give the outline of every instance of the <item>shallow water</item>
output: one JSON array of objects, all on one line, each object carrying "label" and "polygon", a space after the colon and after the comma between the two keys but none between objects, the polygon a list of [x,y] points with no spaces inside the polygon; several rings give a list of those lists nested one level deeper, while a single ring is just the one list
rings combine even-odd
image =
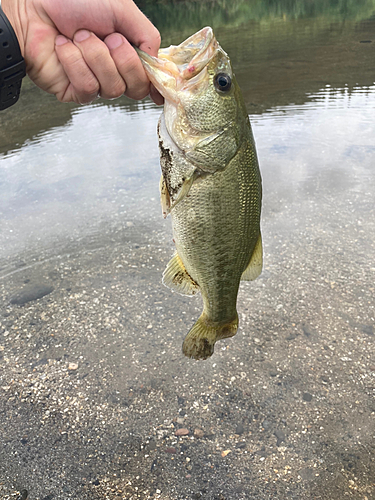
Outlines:
[{"label": "shallow water", "polygon": [[[1,225],[0,258],[1,297],[0,312],[1,413],[0,490],[5,498],[15,489],[28,488],[31,499],[88,498],[238,499],[259,498],[375,498],[374,314],[375,128],[375,5],[371,2],[317,2],[315,11],[302,10],[311,3],[233,2],[231,11],[220,2],[215,6],[145,7],[161,30],[164,44],[177,43],[204,25],[213,25],[217,38],[231,57],[250,115],[263,177],[264,195],[262,226],[265,255],[265,270],[257,282],[242,284],[239,296],[241,327],[236,337],[217,346],[214,358],[202,364],[184,359],[180,351],[183,338],[200,311],[200,300],[174,295],[160,284],[161,274],[172,252],[170,221],[161,218],[158,190],[159,171],[155,126],[161,110],[148,100],[138,104],[123,98],[110,103],[98,102],[89,106],[62,105],[27,82],[19,104],[0,115],[0,209]],[[24,288],[43,283],[53,286],[53,293],[23,306],[9,305],[9,299]],[[178,426],[190,429],[188,437],[174,437]],[[169,20],[171,13],[185,24]],[[69,398],[82,406],[70,407]]]}]

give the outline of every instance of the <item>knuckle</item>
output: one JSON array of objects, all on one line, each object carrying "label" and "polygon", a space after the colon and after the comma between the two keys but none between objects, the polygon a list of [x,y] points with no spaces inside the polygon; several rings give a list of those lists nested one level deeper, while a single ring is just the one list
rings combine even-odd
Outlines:
[{"label": "knuckle", "polygon": [[147,86],[140,86],[129,88],[126,90],[125,95],[133,99],[137,100],[141,100],[145,98],[149,93],[149,85],[145,85]]},{"label": "knuckle", "polygon": [[158,29],[154,27],[154,33],[152,34],[152,38],[155,44],[159,47],[161,42],[161,35]]},{"label": "knuckle", "polygon": [[135,51],[131,51],[133,52],[128,53],[124,61],[124,65],[126,72],[132,72],[137,70],[140,66],[140,61],[138,56]]},{"label": "knuckle", "polygon": [[64,61],[67,66],[73,68],[80,64],[82,64],[81,63],[83,59],[81,54],[75,50],[70,50],[69,52],[65,53]]},{"label": "knuckle", "polygon": [[63,103],[68,103],[73,101],[73,99],[69,96],[64,95],[62,96],[58,96],[58,100]]},{"label": "knuckle", "polygon": [[109,57],[109,52],[106,48],[99,45],[92,50],[87,54],[88,59],[90,60],[90,64],[95,65],[99,65]]},{"label": "knuckle", "polygon": [[147,38],[146,43],[157,50],[159,49],[161,42],[161,35],[157,28],[153,26],[153,29],[149,31]]},{"label": "knuckle", "polygon": [[116,85],[116,86],[109,89],[105,92],[105,97],[109,99],[114,99],[119,97],[125,93],[126,88],[124,83],[123,82]]},{"label": "knuckle", "polygon": [[59,102],[66,103],[71,102],[74,100],[72,94],[71,90],[72,90],[70,83],[68,83],[68,84],[61,87],[55,94],[55,95]]},{"label": "knuckle", "polygon": [[83,93],[89,96],[96,95],[98,94],[100,89],[98,81],[91,78],[84,82],[82,84],[81,93]]},{"label": "knuckle", "polygon": [[79,84],[76,83],[73,85],[74,93],[78,98],[78,102],[81,103],[91,102],[99,94],[100,88],[98,81],[91,77],[86,77],[79,82]]}]

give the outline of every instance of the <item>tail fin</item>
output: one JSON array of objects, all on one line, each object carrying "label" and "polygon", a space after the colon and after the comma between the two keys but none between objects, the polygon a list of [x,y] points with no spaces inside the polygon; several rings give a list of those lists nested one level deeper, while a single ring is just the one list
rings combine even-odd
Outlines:
[{"label": "tail fin", "polygon": [[237,313],[233,320],[229,322],[212,322],[207,319],[203,313],[188,333],[183,344],[183,353],[188,357],[196,359],[206,359],[213,354],[216,341],[222,339],[234,336],[236,334],[238,327],[238,318]]}]

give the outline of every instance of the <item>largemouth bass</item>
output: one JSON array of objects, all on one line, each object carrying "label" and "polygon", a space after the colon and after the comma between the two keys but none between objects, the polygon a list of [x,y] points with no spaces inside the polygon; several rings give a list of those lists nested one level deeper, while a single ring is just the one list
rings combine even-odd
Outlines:
[{"label": "largemouth bass", "polygon": [[228,56],[218,43],[211,28],[206,27],[179,45],[159,50],[157,59],[138,50],[145,69],[152,83],[165,98],[164,111],[159,121],[158,130],[162,174],[160,186],[163,216],[171,215],[176,252],[163,274],[163,283],[182,294],[192,295],[200,291],[203,299],[203,312],[184,340],[183,351],[186,356],[204,360],[213,354],[215,341],[235,335],[239,326],[236,305],[240,280],[254,280],[262,271],[262,246],[260,228],[261,200],[261,181],[254,141],[246,108]]}]

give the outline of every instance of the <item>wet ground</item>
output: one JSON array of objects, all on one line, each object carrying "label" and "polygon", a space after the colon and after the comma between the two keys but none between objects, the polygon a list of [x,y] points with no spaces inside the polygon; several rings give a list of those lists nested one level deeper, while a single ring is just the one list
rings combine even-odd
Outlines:
[{"label": "wet ground", "polygon": [[[174,250],[169,220],[162,220],[158,196],[159,173],[155,127],[160,111],[149,102],[138,104],[124,100],[79,108],[60,104],[26,83],[20,105],[1,115],[0,140],[1,147],[0,340],[0,499],[11,500],[26,488],[29,500],[145,500],[354,499],[375,500],[375,263],[375,139],[375,84],[370,60],[375,56],[375,20],[288,19],[242,23],[235,38],[232,26],[217,25],[217,36],[233,58],[250,113],[263,176],[264,201],[262,225],[265,267],[259,280],[241,284],[238,303],[240,329],[234,338],[218,343],[213,357],[201,363],[182,357],[182,340],[201,311],[201,299],[179,296],[161,285],[161,274]],[[182,41],[172,30],[164,35],[168,43]]]}]

